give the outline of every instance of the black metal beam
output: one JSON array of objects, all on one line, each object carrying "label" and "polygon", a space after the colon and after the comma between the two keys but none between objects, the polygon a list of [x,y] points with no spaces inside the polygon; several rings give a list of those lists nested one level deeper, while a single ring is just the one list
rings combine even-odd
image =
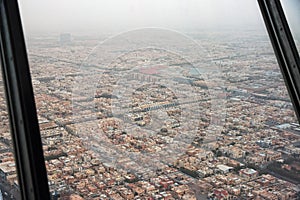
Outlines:
[{"label": "black metal beam", "polygon": [[50,199],[46,169],[44,159],[41,139],[40,135],[38,122],[29,67],[25,44],[20,15],[17,0],[0,0],[0,31],[1,57],[3,76],[3,81],[5,84],[7,101],[10,119],[11,129],[14,146],[16,163],[20,188],[22,199],[27,200],[46,200]]},{"label": "black metal beam", "polygon": [[300,60],[298,52],[286,19],[280,0],[258,0],[262,15],[264,19],[266,27],[268,31],[274,51],[276,56],[286,85],[292,102],[294,106],[296,114],[300,124]]}]

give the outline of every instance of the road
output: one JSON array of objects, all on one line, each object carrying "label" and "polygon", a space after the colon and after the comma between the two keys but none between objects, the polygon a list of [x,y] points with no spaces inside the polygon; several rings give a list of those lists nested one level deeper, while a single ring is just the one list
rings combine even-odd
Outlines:
[{"label": "road", "polygon": [[[21,196],[19,191],[17,189],[6,182],[2,180],[0,180],[0,188],[2,192],[3,198],[5,200],[12,200],[12,199],[17,200],[21,200]],[[11,198],[11,194],[14,197],[12,198]]]}]

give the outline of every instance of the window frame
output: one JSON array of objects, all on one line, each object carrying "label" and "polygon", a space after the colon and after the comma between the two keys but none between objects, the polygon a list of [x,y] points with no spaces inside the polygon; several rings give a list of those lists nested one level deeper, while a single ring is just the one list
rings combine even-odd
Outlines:
[{"label": "window frame", "polygon": [[300,61],[299,54],[285,15],[280,0],[258,0],[260,8],[273,48],[275,54],[289,94],[291,100],[293,104],[296,115],[300,124]]},{"label": "window frame", "polygon": [[15,160],[16,164],[21,195],[23,200],[50,200],[50,197],[46,170],[38,121],[34,98],[29,66],[22,26],[17,0],[0,0],[0,36],[1,54],[2,72],[5,89],[12,138],[14,149]]}]

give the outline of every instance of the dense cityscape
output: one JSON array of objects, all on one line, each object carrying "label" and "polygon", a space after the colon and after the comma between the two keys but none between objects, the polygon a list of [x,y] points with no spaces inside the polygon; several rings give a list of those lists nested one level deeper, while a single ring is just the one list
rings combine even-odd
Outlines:
[{"label": "dense cityscape", "polygon": [[[158,48],[150,47],[127,52],[115,51],[116,47],[104,46],[107,50],[115,53],[118,58],[111,60],[94,60],[98,55],[103,53],[101,47],[94,48],[99,44],[99,38],[79,36],[67,34],[27,38],[28,52],[45,160],[52,199],[92,199],[96,200],[125,199],[240,199],[295,200],[300,198],[300,128],[295,115],[268,37],[260,31],[222,32],[200,32],[187,34],[201,46],[202,52],[188,52],[190,59],[169,51],[167,47]],[[0,84],[0,188],[5,199],[18,199],[18,183],[14,160],[3,83],[1,79]]]}]

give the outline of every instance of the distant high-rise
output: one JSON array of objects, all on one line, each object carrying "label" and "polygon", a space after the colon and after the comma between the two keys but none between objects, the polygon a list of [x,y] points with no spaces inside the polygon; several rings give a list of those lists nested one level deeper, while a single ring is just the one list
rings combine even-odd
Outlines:
[{"label": "distant high-rise", "polygon": [[62,33],[64,34],[60,34],[60,44],[63,45],[70,44],[71,42],[71,34],[69,33]]}]

